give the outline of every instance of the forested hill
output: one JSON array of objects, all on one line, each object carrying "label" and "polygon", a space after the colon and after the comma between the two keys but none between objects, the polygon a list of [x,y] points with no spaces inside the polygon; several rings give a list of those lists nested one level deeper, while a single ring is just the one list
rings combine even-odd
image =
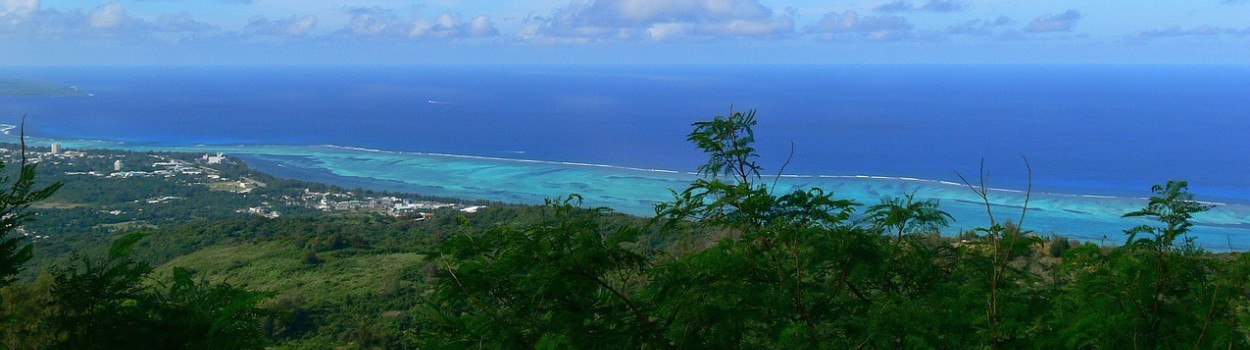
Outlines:
[{"label": "forested hill", "polygon": [[[660,207],[654,220],[580,207],[577,195],[554,199],[544,206],[519,206],[350,190],[274,178],[254,171],[228,157],[209,164],[210,155],[84,151],[75,158],[35,149],[39,169],[22,176],[11,151],[4,203],[0,251],[2,343],[13,349],[58,348],[346,348],[660,348],[896,349],[901,348],[1158,348],[1169,349],[1250,348],[1250,256],[1243,252],[1207,253],[1187,241],[1190,215],[1209,208],[1192,198],[1184,181],[1166,181],[1152,190],[1152,198],[1131,214],[1154,223],[1106,234],[1125,244],[1103,247],[1030,232],[1026,216],[987,218],[980,228],[948,238],[934,233],[951,219],[937,203],[900,193],[876,203],[855,203],[815,188],[775,194],[754,161],[754,113],[735,113],[695,124],[689,139],[710,158],[699,178]],[[58,181],[64,185],[50,197],[39,190]]]},{"label": "forested hill", "polygon": [[[453,215],[463,210],[490,207],[496,203],[343,188],[274,177],[247,167],[242,161],[229,155],[156,152],[135,152],[94,149],[68,149],[58,145],[56,152],[47,147],[27,149],[26,156],[29,162],[37,165],[34,185],[63,184],[52,196],[30,205],[38,219],[24,223],[19,233],[29,237],[36,253],[22,277],[29,280],[49,262],[69,258],[70,252],[105,248],[111,240],[130,232],[153,232],[157,235],[180,226],[198,227],[207,224],[268,218],[309,218],[372,214],[411,219],[422,218],[421,213]],[[18,145],[0,143],[0,161],[10,165],[6,171],[14,178],[21,159]]]}]

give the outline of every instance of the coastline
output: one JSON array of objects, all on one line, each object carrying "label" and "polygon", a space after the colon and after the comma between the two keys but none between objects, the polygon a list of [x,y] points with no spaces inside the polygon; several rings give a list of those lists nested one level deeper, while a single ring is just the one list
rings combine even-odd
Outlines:
[{"label": "coastline", "polygon": [[[217,150],[228,150],[238,153],[252,155],[301,155],[292,152],[267,153],[263,150],[281,149],[320,148],[353,152],[405,156],[428,157],[537,164],[542,165],[597,168],[633,172],[668,174],[696,177],[697,172],[654,168],[647,168],[605,164],[549,160],[432,152],[401,151],[328,144],[293,145],[241,144],[213,144],[199,143],[191,145],[167,145],[122,141],[87,139],[76,139],[65,141],[55,141],[49,138],[27,135],[28,143],[33,145],[46,146],[53,142],[57,142],[75,147],[132,150],[145,151],[149,150],[183,152],[207,152]],[[774,178],[800,180],[873,180],[911,182],[966,188],[966,184],[952,181],[905,176],[893,176],[870,174],[773,174],[761,176],[766,179]],[[1034,191],[1033,196],[1052,196],[1106,200],[1129,200],[1144,201],[1148,199],[1148,191],[1143,190],[1143,195],[1128,196],[1091,193],[1075,193]],[[1206,201],[1199,199],[1199,203],[1223,206],[1243,206],[1250,207],[1250,200],[1244,203],[1232,201]],[[991,192],[1014,194],[1026,194],[1026,190],[990,186],[985,188]],[[16,129],[13,125],[0,123],[0,131]]]},{"label": "coastline", "polygon": [[[672,199],[670,190],[684,189],[695,177],[694,173],[660,169],[650,169],[597,164],[434,153],[392,151],[333,145],[223,145],[159,146],[107,141],[71,140],[58,142],[67,149],[84,148],[211,153],[220,152],[246,160],[259,170],[278,176],[342,186],[479,200],[539,205],[544,199],[576,193],[584,197],[586,207],[610,207],[616,211],[639,216],[654,215],[653,205]],[[779,176],[777,190],[786,192],[817,186],[865,205],[876,204],[881,198],[915,192],[918,198],[938,198],[943,208],[957,219],[944,233],[953,234],[984,225],[986,220],[984,204],[965,185],[949,181],[916,178],[867,175],[793,175]],[[1025,228],[1041,234],[1055,233],[1088,241],[1118,243],[1123,237],[1123,230],[1149,222],[1120,216],[1145,205],[1147,197],[1122,197],[1091,194],[1032,193]],[[1200,245],[1213,250],[1250,250],[1250,204],[1222,203],[1216,209],[1195,216],[1194,235]],[[1026,194],[1023,190],[991,188],[991,202],[996,216],[1017,220]],[[28,136],[28,145],[49,146],[53,140]]]}]

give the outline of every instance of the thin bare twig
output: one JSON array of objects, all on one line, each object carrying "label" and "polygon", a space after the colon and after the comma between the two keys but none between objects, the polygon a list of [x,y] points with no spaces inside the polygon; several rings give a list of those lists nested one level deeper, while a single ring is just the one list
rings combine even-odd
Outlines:
[{"label": "thin bare twig", "polygon": [[1028,160],[1024,155],[1020,155],[1022,159],[1025,164],[1027,172],[1027,187],[1025,199],[1019,220],[1016,225],[1021,228],[1023,227],[1023,223],[1028,210],[1031,198],[1032,186],[1032,170],[1031,165]]},{"label": "thin bare twig", "polygon": [[1197,350],[1206,334],[1214,318],[1215,310],[1215,306],[1221,285],[1217,284],[1212,294],[1207,315],[1202,330],[1195,343],[1193,349]]},{"label": "thin bare twig", "polygon": [[985,170],[985,162],[982,158],[979,173],[979,185],[975,186],[963,176],[957,173],[964,184],[980,197],[985,207],[991,225],[987,231],[986,235],[991,244],[993,269],[991,271],[990,282],[990,295],[987,301],[987,318],[990,324],[991,332],[991,348],[998,349],[1001,323],[998,312],[999,300],[999,287],[1006,275],[1006,270],[1011,259],[1011,248],[1015,245],[1016,239],[1023,236],[1022,224],[1027,214],[1029,202],[1031,201],[1032,183],[1032,169],[1027,159],[1022,155],[1028,174],[1028,184],[1024,204],[1016,228],[1018,235],[1012,236],[1004,248],[1002,237],[1006,229],[998,225],[992,210],[992,205],[988,197],[987,174]]},{"label": "thin bare twig", "polygon": [[984,205],[991,225],[985,233],[991,244],[992,252],[992,264],[991,275],[989,279],[990,295],[988,299],[986,312],[991,332],[990,341],[992,349],[998,349],[999,325],[997,304],[998,300],[997,289],[1000,279],[998,266],[1000,263],[1001,245],[998,239],[1001,229],[998,225],[992,211],[992,206],[989,199],[986,181],[985,161],[982,157],[979,169],[979,186],[972,185],[965,177],[957,173],[961,180],[980,197]]},{"label": "thin bare twig", "polygon": [[795,145],[793,141],[791,141],[791,145],[789,155],[786,160],[781,167],[774,179],[774,181],[770,190],[770,194],[775,194],[775,189],[778,183],[779,179],[784,172],[785,169],[792,160],[795,153]]},{"label": "thin bare twig", "polygon": [[21,159],[21,168],[24,169],[27,164],[26,150],[25,135],[25,126],[26,114],[22,114],[21,123],[19,130],[19,134]]},{"label": "thin bare twig", "polygon": [[991,227],[996,226],[996,221],[990,208],[986,185],[985,161],[982,158],[979,173],[980,180],[979,187],[971,184],[963,175],[956,172],[956,174],[965,185],[975,193],[983,201],[987,211],[987,214],[991,223]]}]

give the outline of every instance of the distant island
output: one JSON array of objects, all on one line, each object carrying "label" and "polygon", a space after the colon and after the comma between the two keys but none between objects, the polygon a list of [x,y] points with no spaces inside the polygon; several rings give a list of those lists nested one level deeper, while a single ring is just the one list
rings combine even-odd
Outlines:
[{"label": "distant island", "polygon": [[75,86],[54,82],[48,81],[8,78],[0,78],[0,96],[46,96],[50,97],[57,96],[91,96],[91,94],[81,91]]}]

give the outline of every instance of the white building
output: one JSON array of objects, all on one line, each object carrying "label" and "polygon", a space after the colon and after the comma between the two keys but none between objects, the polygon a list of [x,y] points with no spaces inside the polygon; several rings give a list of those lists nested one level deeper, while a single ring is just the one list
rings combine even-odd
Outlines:
[{"label": "white building", "polygon": [[54,154],[59,154],[61,150],[61,144],[57,142],[55,142],[51,144],[51,153]]},{"label": "white building", "polygon": [[486,206],[471,206],[460,209],[461,212],[470,213],[477,213],[479,210],[487,208]]},{"label": "white building", "polygon": [[116,171],[121,171],[122,167],[123,169],[123,164],[121,160],[115,160],[114,164],[113,165],[113,169],[116,173]]},{"label": "white building", "polygon": [[206,154],[201,158],[209,164],[219,164],[223,162],[226,158],[224,153],[219,152],[215,156],[211,156]]}]

